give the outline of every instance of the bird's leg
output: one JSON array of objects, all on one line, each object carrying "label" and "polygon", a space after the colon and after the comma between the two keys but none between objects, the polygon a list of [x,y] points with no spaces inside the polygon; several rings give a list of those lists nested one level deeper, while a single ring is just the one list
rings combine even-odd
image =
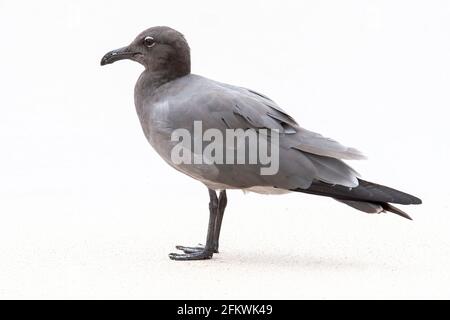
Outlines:
[{"label": "bird's leg", "polygon": [[211,259],[213,255],[214,251],[214,239],[216,220],[218,214],[218,210],[219,206],[216,191],[209,189],[210,201],[209,207],[210,211],[209,223],[208,228],[206,244],[202,249],[194,252],[187,253],[181,254],[173,253],[169,254],[170,259],[179,261],[196,260],[202,260]]},{"label": "bird's leg", "polygon": [[[227,197],[226,190],[222,190],[220,194],[218,202],[218,211],[217,216],[215,221],[214,234],[214,238],[213,243],[214,253],[219,253],[218,248],[219,250],[219,241],[221,228],[224,214],[227,204]],[[198,252],[204,250],[205,246],[200,244],[198,246],[194,247],[177,246],[176,248],[186,253],[193,253]]]},{"label": "bird's leg", "polygon": [[215,253],[219,253],[219,241],[221,230],[222,223],[224,215],[228,200],[227,197],[226,190],[224,190],[220,192],[219,201],[218,214],[217,216],[215,226],[214,242],[214,247]]}]

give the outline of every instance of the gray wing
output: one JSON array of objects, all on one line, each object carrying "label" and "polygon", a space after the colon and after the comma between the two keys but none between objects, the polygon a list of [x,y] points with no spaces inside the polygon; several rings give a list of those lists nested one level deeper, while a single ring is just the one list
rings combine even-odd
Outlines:
[{"label": "gray wing", "polygon": [[[362,160],[366,158],[358,149],[345,146],[334,140],[323,136],[317,133],[305,129],[299,126],[297,122],[282,109],[273,101],[266,96],[255,91],[248,89],[230,86],[225,84],[220,84],[231,90],[239,91],[243,96],[250,97],[258,101],[259,106],[253,105],[253,108],[248,108],[241,112],[246,116],[253,116],[257,114],[263,115],[264,113],[268,116],[273,118],[278,121],[280,125],[284,126],[288,133],[295,133],[292,137],[293,147],[299,150],[317,155],[347,160]],[[261,108],[261,104],[270,108]]]},{"label": "gray wing", "polygon": [[364,156],[355,149],[346,147],[333,140],[325,138],[320,135],[301,128],[294,119],[267,97],[250,90],[221,83],[197,76],[192,75],[173,84],[168,88],[164,88],[161,96],[170,97],[164,107],[165,120],[161,127],[170,130],[177,128],[185,128],[192,132],[194,121],[202,121],[203,130],[212,129],[217,129],[223,132],[227,129],[241,129],[258,128],[277,129],[280,134],[279,146],[280,150],[280,159],[279,172],[272,176],[261,176],[259,165],[223,165],[215,164],[206,166],[184,165],[174,166],[179,170],[205,182],[212,182],[225,185],[234,188],[248,188],[256,186],[269,186],[284,189],[309,188],[314,181],[318,181],[350,187],[356,187],[358,183],[358,174],[340,159],[359,159]]}]

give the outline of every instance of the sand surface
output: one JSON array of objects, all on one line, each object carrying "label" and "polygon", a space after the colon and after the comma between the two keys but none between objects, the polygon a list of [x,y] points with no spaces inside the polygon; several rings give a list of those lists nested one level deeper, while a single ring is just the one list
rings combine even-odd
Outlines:
[{"label": "sand surface", "polygon": [[[237,298],[249,299],[358,298],[449,298],[450,241],[448,231],[450,226],[446,215],[448,208],[439,207],[410,210],[416,221],[410,222],[392,215],[380,216],[368,216],[331,201],[317,201],[303,196],[263,197],[232,192],[223,227],[221,253],[209,261],[191,262],[173,262],[166,257],[176,244],[195,244],[204,239],[207,220],[206,193],[194,199],[183,196],[165,206],[152,206],[159,200],[141,193],[92,195],[87,192],[83,195],[97,198],[87,208],[77,195],[66,195],[57,200],[50,195],[12,194],[6,201],[14,204],[16,210],[13,216],[6,217],[3,209],[0,230],[0,298],[61,298],[214,299]],[[283,201],[296,197],[298,208],[283,207]],[[36,212],[36,207],[45,207],[44,211]]]}]

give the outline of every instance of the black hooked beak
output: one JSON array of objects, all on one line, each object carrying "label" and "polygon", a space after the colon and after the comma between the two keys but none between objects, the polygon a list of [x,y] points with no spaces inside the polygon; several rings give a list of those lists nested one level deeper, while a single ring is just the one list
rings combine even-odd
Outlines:
[{"label": "black hooked beak", "polygon": [[134,52],[129,49],[128,47],[122,47],[124,48],[117,49],[107,53],[102,59],[101,62],[101,66],[108,65],[106,64],[111,64],[117,61],[127,59],[132,59],[135,55],[139,54],[138,52]]}]

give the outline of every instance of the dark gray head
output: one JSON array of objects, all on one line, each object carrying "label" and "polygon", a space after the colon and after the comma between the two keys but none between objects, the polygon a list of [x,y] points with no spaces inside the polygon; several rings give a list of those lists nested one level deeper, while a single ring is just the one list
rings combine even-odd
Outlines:
[{"label": "dark gray head", "polygon": [[119,60],[128,59],[138,62],[144,66],[148,71],[157,73],[165,78],[172,79],[186,75],[190,73],[190,49],[188,44],[183,35],[179,32],[171,28],[163,26],[159,26],[150,28],[140,33],[130,45],[110,52],[103,57],[101,61],[101,66],[113,63]]}]

